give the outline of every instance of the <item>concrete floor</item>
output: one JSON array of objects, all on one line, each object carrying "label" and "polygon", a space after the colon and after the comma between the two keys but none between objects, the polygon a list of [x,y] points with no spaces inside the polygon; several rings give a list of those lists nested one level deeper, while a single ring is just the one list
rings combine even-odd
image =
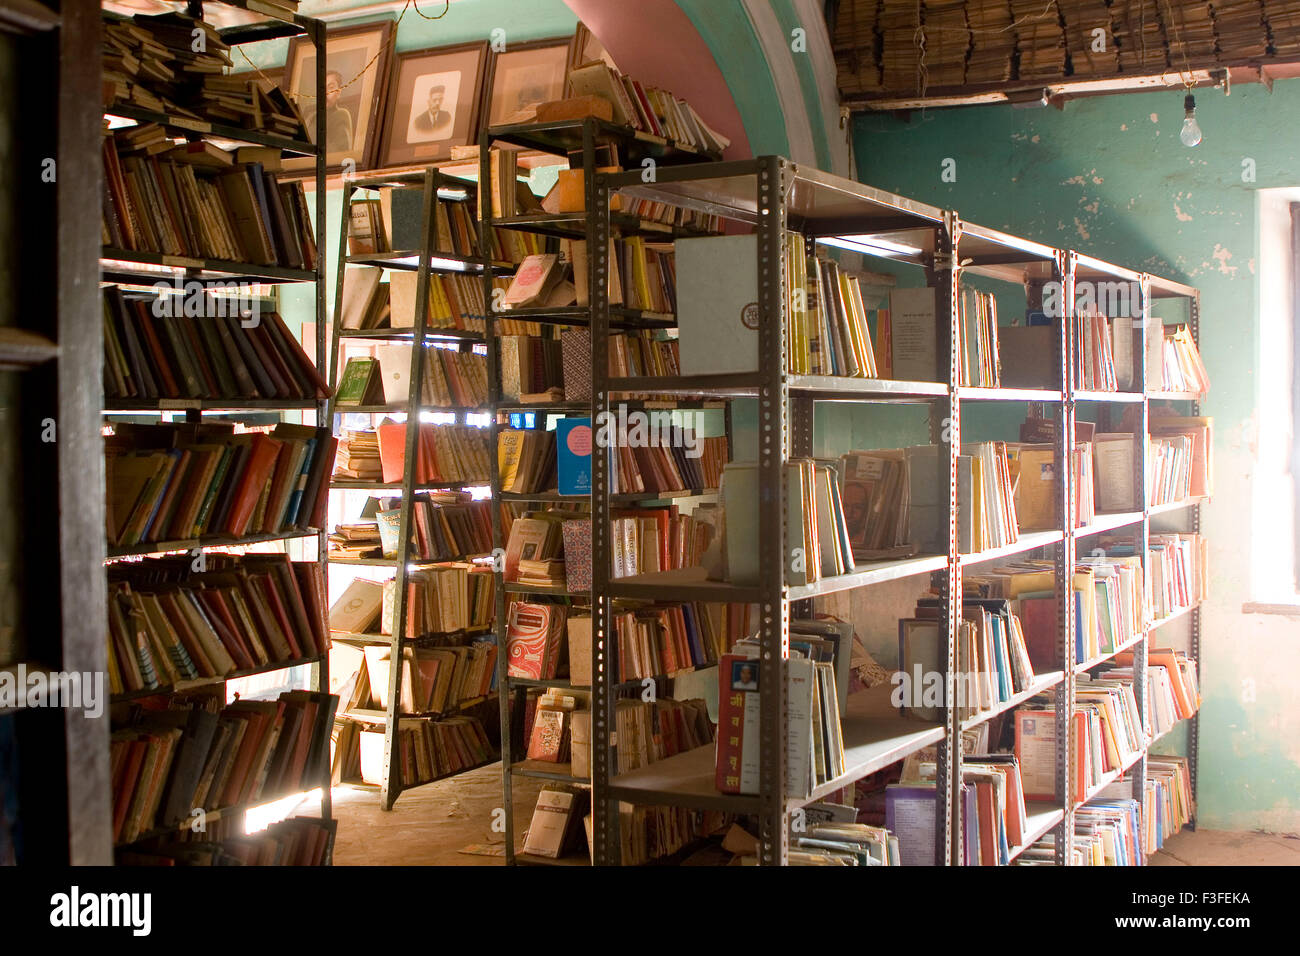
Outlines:
[{"label": "concrete floor", "polygon": [[[504,866],[504,834],[493,827],[502,803],[500,764],[494,764],[458,777],[420,787],[401,795],[391,813],[379,810],[377,793],[341,788],[334,790],[334,811],[339,823],[334,855],[334,865]],[[1201,830],[1178,833],[1148,862],[1155,866],[1300,865],[1300,837],[1248,832]],[[542,781],[516,777],[513,785],[519,835],[527,825]],[[461,852],[474,847],[477,853]]]}]

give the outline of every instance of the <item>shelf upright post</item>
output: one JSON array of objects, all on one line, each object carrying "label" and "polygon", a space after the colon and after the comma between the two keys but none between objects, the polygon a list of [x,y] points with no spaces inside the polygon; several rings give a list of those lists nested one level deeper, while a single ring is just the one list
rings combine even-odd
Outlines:
[{"label": "shelf upright post", "polygon": [[[790,456],[794,458],[812,458],[815,453],[815,403],[813,398],[805,396],[792,396],[790,400],[790,425],[791,431]],[[814,615],[814,600],[808,599],[790,603],[790,619],[811,619]],[[815,239],[807,236],[804,241],[803,254],[808,257],[815,257]],[[730,443],[730,402],[728,402],[727,432]]]},{"label": "shelf upright post", "polygon": [[502,402],[499,339],[496,333],[496,305],[493,299],[492,248],[493,228],[491,224],[496,211],[492,205],[491,140],[485,125],[480,137],[480,168],[478,197],[480,254],[485,264],[483,275],[483,316],[487,354],[486,359],[489,386],[488,403],[491,410],[489,421],[489,472],[494,581],[493,594],[495,638],[497,643],[496,674],[498,693],[499,733],[502,770],[502,810],[507,867],[515,864],[515,850],[512,765],[514,761],[506,635],[507,631],[506,600],[504,581],[504,530],[501,509],[501,481],[496,452],[499,431],[498,404]]},{"label": "shelf upright post", "polygon": [[[1141,489],[1143,514],[1137,541],[1145,589],[1150,579],[1150,520],[1146,469],[1150,428],[1150,406],[1146,391],[1146,343],[1152,324],[1160,321],[1152,314],[1150,278],[1144,274],[1139,281],[1139,300],[1142,346],[1136,360],[1135,376],[1142,393],[1142,401],[1139,407],[1140,453],[1135,455],[1134,476],[1137,488]],[[1150,726],[1150,705],[1147,693],[1148,646],[1152,633],[1148,614],[1144,614],[1143,639],[1134,651],[1134,678],[1133,687],[1143,734],[1148,734]],[[1142,754],[1133,771],[1133,796],[1143,807],[1147,764],[1145,743]]]},{"label": "shelf upright post", "polygon": [[1056,865],[1068,865],[1073,837],[1074,805],[1074,782],[1072,778],[1074,740],[1072,716],[1075,701],[1076,627],[1073,594],[1076,536],[1075,522],[1074,451],[1075,411],[1074,351],[1076,315],[1074,290],[1077,259],[1073,252],[1058,250],[1054,262],[1055,279],[1061,284],[1061,314],[1056,325],[1056,339],[1058,386],[1062,397],[1060,415],[1057,423],[1054,462],[1057,486],[1058,523],[1063,530],[1063,538],[1057,547],[1054,574],[1057,604],[1057,623],[1064,677],[1055,692],[1055,763],[1057,795],[1061,802],[1063,816],[1054,841]]},{"label": "shelf upright post", "polygon": [[418,466],[419,437],[431,262],[436,234],[437,191],[440,175],[432,167],[424,172],[423,212],[420,257],[417,275],[416,313],[414,319],[401,495],[402,499],[394,594],[389,676],[386,698],[384,764],[380,803],[383,810],[390,810],[401,790],[401,764],[398,731],[401,680],[403,668],[402,646],[409,614],[408,589],[408,565],[411,558],[411,538],[416,470]]},{"label": "shelf upright post", "polygon": [[[592,712],[592,791],[593,835],[596,865],[618,866],[621,861],[620,820],[617,801],[604,797],[617,770],[617,751],[610,743],[614,739],[615,691],[618,668],[613,606],[609,593],[611,557],[610,456],[614,449],[592,446],[591,518],[592,522]],[[608,255],[611,229],[610,196],[606,175],[585,166],[587,222],[588,288],[591,333],[593,426],[610,415],[608,342],[610,325],[609,272],[614,266]],[[594,147],[592,122],[588,121],[583,126],[584,157],[589,157]]]},{"label": "shelf upright post", "polygon": [[[1193,812],[1189,827],[1195,831],[1196,826],[1197,788],[1199,752],[1199,718],[1200,710],[1199,705],[1190,722],[1188,737],[1188,760]],[[1191,611],[1190,628],[1190,653],[1196,668],[1198,687],[1201,680],[1201,663],[1202,617],[1201,603],[1197,602]],[[1200,293],[1198,289],[1189,301],[1189,324],[1192,337],[1199,350],[1200,342],[1199,324],[1200,318]],[[1198,502],[1191,508],[1191,531],[1199,535],[1202,528],[1202,505]],[[1198,417],[1203,413],[1199,399],[1192,404],[1191,414]],[[1149,420],[1147,426],[1149,432]]]},{"label": "shelf upright post", "polygon": [[759,611],[760,760],[759,865],[787,865],[789,839],[785,810],[785,768],[788,719],[786,673],[789,640],[784,575],[787,552],[784,499],[786,461],[790,450],[784,264],[788,160],[768,155],[757,160],[758,354],[759,373],[758,416],[758,534],[763,545],[759,557],[760,602]]},{"label": "shelf upright post", "polygon": [[963,854],[961,814],[961,709],[956,706],[957,678],[957,630],[962,612],[962,595],[957,496],[959,458],[961,450],[959,343],[959,301],[961,220],[955,211],[945,210],[942,225],[936,228],[934,261],[927,267],[927,282],[936,292],[936,359],[935,380],[948,383],[947,395],[930,405],[930,442],[941,447],[935,481],[948,492],[942,498],[941,525],[947,528],[947,564],[942,580],[940,603],[942,619],[940,633],[945,636],[945,688],[941,712],[946,734],[938,746],[936,761],[935,851],[936,865],[961,865]]},{"label": "shelf upright post", "polygon": [[[326,268],[325,258],[327,205],[326,174],[326,118],[323,110],[318,110],[316,118],[314,170],[315,182],[315,246],[316,250],[315,315],[315,356],[318,369],[324,360],[327,346],[326,325],[327,306],[325,282]],[[303,25],[316,53],[316,103],[323,103],[325,99],[326,71],[326,27],[324,21],[314,18]],[[319,693],[329,693],[329,654],[326,646],[321,648],[319,662],[312,667],[314,683]],[[327,821],[332,818],[331,770],[327,765],[322,783],[321,818]],[[327,574],[328,528],[322,526],[317,537],[317,561],[323,574]],[[328,424],[333,430],[332,397],[316,402],[316,426]],[[338,330],[336,322],[330,356],[332,370],[337,365]],[[337,302],[341,303],[341,287],[346,258],[338,259]],[[341,228],[342,252],[346,252],[347,220],[346,215]],[[333,838],[326,847],[325,865],[332,865]],[[345,190],[343,210],[347,210],[350,190]],[[322,481],[328,482],[330,476],[322,475]],[[327,373],[331,382],[334,375],[332,371]]]}]

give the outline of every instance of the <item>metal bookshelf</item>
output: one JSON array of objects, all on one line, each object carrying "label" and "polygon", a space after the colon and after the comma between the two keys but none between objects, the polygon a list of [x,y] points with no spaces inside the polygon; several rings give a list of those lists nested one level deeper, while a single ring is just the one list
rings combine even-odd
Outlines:
[{"label": "metal bookshelf", "polygon": [[[254,145],[278,148],[285,155],[313,157],[312,178],[315,191],[314,239],[317,268],[309,269],[178,256],[104,246],[98,251],[101,284],[115,283],[131,290],[138,297],[143,289],[162,296],[172,292],[154,290],[155,283],[177,280],[185,284],[196,283],[201,287],[232,282],[261,285],[314,284],[315,354],[319,371],[326,346],[325,253],[326,232],[325,151],[314,144],[324,140],[324,117],[318,115],[313,142],[143,109],[131,104],[117,104],[103,109],[100,119],[111,117],[161,125],[172,135],[195,141],[213,140],[225,145]],[[327,400],[224,398],[210,399],[109,399],[103,404],[102,415],[183,411],[187,422],[201,423],[203,415],[293,411],[312,412],[317,422],[326,421]],[[222,40],[231,45],[302,35],[312,43],[316,52],[315,97],[324,100],[326,23],[297,13],[285,17],[259,4],[255,16],[266,18],[220,30]],[[180,551],[197,553],[210,548],[228,548],[316,537],[315,560],[324,563],[326,548],[325,529],[307,528],[240,536],[207,535],[192,539],[152,542],[108,550],[108,560]],[[213,686],[237,678],[311,665],[311,682],[319,692],[329,692],[328,655],[323,648],[320,655],[291,660],[150,690],[113,695],[113,703]],[[327,822],[333,818],[328,765],[323,770],[320,817]],[[253,806],[226,807],[209,813],[208,819],[242,813]],[[162,826],[132,842],[133,847],[150,838],[176,831],[176,827]],[[185,12],[203,19],[203,0],[195,0]],[[248,9],[242,0],[213,0],[218,4]],[[260,798],[255,805],[264,805],[287,795]],[[332,863],[333,839],[331,835],[325,864]],[[98,71],[98,30],[92,57]]]},{"label": "metal bookshelf", "polygon": [[[1011,857],[1051,833],[1058,865],[1069,863],[1074,827],[1071,721],[1078,673],[1104,660],[1075,661],[1072,583],[1079,540],[1109,529],[1138,527],[1144,565],[1152,510],[1096,517],[1087,527],[1074,528],[1076,490],[1072,464],[1077,402],[1138,406],[1140,449],[1149,431],[1146,394],[1081,391],[1073,379],[1076,327],[1074,284],[1080,269],[1127,275],[1126,270],[964,221],[954,213],[773,157],[741,161],[660,168],[649,183],[638,172],[598,174],[588,185],[589,230],[594,412],[607,411],[624,391],[757,398],[759,483],[759,582],[751,587],[706,580],[702,568],[615,580],[611,576],[609,457],[593,454],[593,673],[596,677],[592,719],[594,850],[597,865],[620,863],[619,802],[724,810],[748,816],[756,823],[762,865],[786,864],[790,813],[925,747],[937,746],[935,861],[958,866],[963,858],[961,733],[1039,695],[1049,695],[1056,726],[1056,799],[1028,805],[1029,831]],[[852,696],[843,726],[847,772],[801,800],[784,798],[786,698],[783,659],[789,655],[789,619],[812,614],[812,598],[928,572],[939,587],[941,629],[947,633],[947,700],[954,700],[957,638],[965,569],[1032,552],[1053,561],[1059,668],[1037,675],[1032,687],[992,711],[963,719],[949,707],[933,725],[902,717],[871,691]],[[758,241],[758,366],[754,372],[678,378],[616,378],[608,375],[608,338],[615,316],[605,291],[614,193],[705,211],[755,229]],[[619,775],[613,723],[618,644],[611,640],[615,599],[740,601],[759,604],[760,782],[758,795],[722,795],[714,786],[714,747],[710,745]],[[871,563],[852,573],[793,588],[784,582],[784,465],[789,459],[812,456],[816,401],[919,403],[929,408],[930,442],[939,446],[940,519],[948,529],[948,553]],[[783,242],[787,229],[803,234],[809,249],[822,238],[863,237],[893,242],[891,251],[864,251],[921,268],[936,297],[937,336],[935,380],[917,383],[789,374]],[[1023,532],[1009,545],[968,554],[959,553],[957,485],[964,402],[1016,404],[1055,412],[1055,530]],[[964,273],[1023,288],[1030,308],[1040,307],[1047,282],[1061,283],[1063,309],[1053,322],[1050,388],[988,388],[959,385],[959,283]],[[1142,274],[1144,317],[1152,295],[1190,298],[1196,323],[1196,290]],[[1145,716],[1145,648],[1152,624],[1132,644],[1139,662],[1134,688]],[[1140,804],[1145,773],[1145,748],[1112,778],[1132,771]],[[1133,477],[1145,487],[1144,453]],[[1199,628],[1194,624],[1193,651],[1199,656]],[[1146,381],[1140,361],[1133,374]],[[1195,782],[1195,746],[1190,761]]]},{"label": "metal bookshelf", "polygon": [[[476,186],[431,166],[424,171],[348,180],[344,182],[329,367],[332,386],[341,378],[341,352],[349,343],[360,345],[387,341],[412,342],[407,401],[373,406],[342,406],[332,397],[326,414],[337,425],[339,415],[358,414],[374,417],[394,412],[407,414],[403,472],[400,482],[343,479],[330,481],[330,492],[360,491],[387,492],[402,499],[398,552],[395,558],[358,558],[326,557],[327,567],[375,567],[392,569],[395,581],[392,634],[330,636],[344,643],[390,646],[390,662],[385,711],[340,712],[340,717],[384,726],[383,778],[379,788],[381,809],[390,810],[403,791],[477,768],[473,767],[410,785],[401,782],[398,724],[404,718],[434,719],[452,714],[406,714],[401,711],[401,684],[404,649],[431,639],[459,639],[482,633],[472,628],[441,635],[406,636],[409,613],[407,581],[412,568],[469,559],[473,556],[435,560],[417,559],[413,554],[414,523],[412,503],[417,492],[432,488],[460,490],[481,486],[487,482],[426,483],[417,479],[420,412],[451,412],[460,425],[482,409],[438,407],[423,400],[423,384],[428,345],[440,340],[458,342],[460,351],[469,351],[484,338],[480,332],[432,327],[428,321],[431,282],[437,273],[498,275],[504,267],[486,257],[452,255],[438,249],[438,220],[444,202],[475,202]],[[414,326],[409,329],[343,329],[343,291],[349,265],[417,272]],[[349,255],[350,207],[359,192],[371,197],[386,189],[419,190],[422,198],[421,249]]]},{"label": "metal bookshelf", "polygon": [[[621,162],[636,167],[646,158],[667,166],[715,158],[676,143],[593,118],[546,123],[530,123],[484,128],[479,139],[480,183],[493,183],[491,159],[493,149],[531,150],[570,157],[570,168],[584,170],[585,211],[501,216],[492,206],[491,189],[486,192],[482,206],[481,253],[489,255],[493,230],[506,229],[542,235],[552,240],[585,240],[589,265],[597,236],[593,200],[593,186],[600,148],[616,147]],[[528,743],[522,739],[523,717],[530,690],[568,685],[568,681],[534,681],[511,677],[507,672],[506,637],[508,600],[542,598],[590,601],[592,592],[570,592],[565,588],[539,588],[505,582],[501,568],[497,574],[498,682],[502,738],[503,801],[507,864],[571,865],[588,863],[588,857],[547,860],[516,852],[516,826],[512,778],[526,776],[586,786],[591,782],[565,773],[549,773],[514,755]],[[589,298],[587,306],[534,307],[489,313],[487,328],[489,384],[494,410],[491,443],[495,449],[502,412],[519,411],[591,418],[596,408],[590,400],[532,404],[502,398],[497,319],[508,319],[592,330],[593,350],[597,319],[595,299]],[[494,547],[503,555],[506,541],[499,504],[506,501],[536,504],[591,501],[590,496],[560,495],[556,492],[502,493],[494,455],[492,490]],[[639,235],[658,240],[704,234],[697,229],[654,222],[627,213],[612,213],[612,231],[619,235]],[[610,305],[611,324],[621,330],[675,328],[675,316]],[[679,492],[616,495],[614,501],[623,506],[669,500],[683,496],[716,494],[716,489],[691,489]],[[688,398],[661,403],[666,407],[699,408],[703,403]],[[731,435],[729,406],[724,406],[727,436]],[[486,301],[491,301],[490,283],[485,280]],[[642,401],[628,401],[629,406],[645,406]]]}]

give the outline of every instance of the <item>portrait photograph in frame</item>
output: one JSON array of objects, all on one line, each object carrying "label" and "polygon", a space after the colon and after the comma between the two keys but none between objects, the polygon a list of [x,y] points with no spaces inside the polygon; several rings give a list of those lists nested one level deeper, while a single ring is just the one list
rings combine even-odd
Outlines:
[{"label": "portrait photograph in frame", "polygon": [[489,75],[487,109],[487,126],[492,127],[532,121],[535,116],[537,107],[544,103],[559,100],[564,97],[569,64],[572,58],[572,37],[561,37],[511,45],[503,52],[492,54]]},{"label": "portrait photograph in frame", "polygon": [[477,143],[484,77],[487,66],[487,42],[472,42],[397,54],[387,99],[380,164],[387,167],[434,162],[449,158],[453,147]]},{"label": "portrait photograph in frame", "polygon": [[[336,170],[349,160],[360,170],[375,166],[380,136],[379,122],[388,85],[389,62],[392,46],[393,22],[385,21],[328,30],[326,44],[326,98],[320,108],[324,109],[326,121],[326,166]],[[288,94],[295,99],[307,124],[309,136],[315,141],[317,106],[315,95],[316,56],[314,47],[305,37],[291,38],[281,84]]]}]

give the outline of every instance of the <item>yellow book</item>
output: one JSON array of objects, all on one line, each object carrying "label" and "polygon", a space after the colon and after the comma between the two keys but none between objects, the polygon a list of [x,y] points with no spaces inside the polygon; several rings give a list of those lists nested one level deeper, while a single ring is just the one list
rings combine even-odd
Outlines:
[{"label": "yellow book", "polygon": [[517,475],[520,461],[524,432],[511,429],[503,429],[498,434],[498,467],[501,489],[505,491],[512,491]]},{"label": "yellow book", "polygon": [[984,517],[985,512],[983,498],[983,474],[982,459],[978,456],[970,456],[973,492],[971,504],[973,519],[972,526],[971,547],[972,551],[983,550],[986,546],[986,535]]}]

